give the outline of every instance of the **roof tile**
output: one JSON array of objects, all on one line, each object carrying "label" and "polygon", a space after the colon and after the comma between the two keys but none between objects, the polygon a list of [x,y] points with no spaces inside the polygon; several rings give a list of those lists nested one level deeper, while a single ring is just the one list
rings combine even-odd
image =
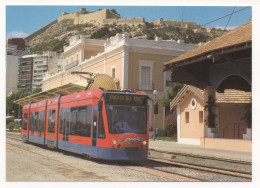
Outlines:
[{"label": "roof tile", "polygon": [[192,58],[199,55],[223,48],[228,47],[232,47],[230,46],[241,44],[243,43],[252,41],[252,23],[251,21],[247,23],[223,35],[217,38],[216,38],[209,42],[184,54],[173,59],[167,63],[164,64],[166,65],[174,63],[191,58]]}]

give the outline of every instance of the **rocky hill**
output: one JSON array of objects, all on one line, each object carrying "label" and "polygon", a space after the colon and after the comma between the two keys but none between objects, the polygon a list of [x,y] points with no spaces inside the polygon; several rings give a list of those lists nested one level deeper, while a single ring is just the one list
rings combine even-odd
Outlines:
[{"label": "rocky hill", "polygon": [[143,22],[146,24],[120,24],[116,23],[106,24],[96,24],[92,22],[86,22],[78,24],[74,24],[72,19],[66,19],[59,21],[55,21],[29,36],[25,38],[28,41],[31,48],[31,53],[36,53],[40,54],[44,51],[51,50],[60,53],[64,52],[62,47],[69,44],[69,37],[79,34],[86,36],[87,38],[98,39],[106,39],[119,33],[128,32],[132,38],[154,40],[156,36],[158,37],[162,37],[163,40],[174,40],[183,39],[187,43],[193,43],[206,42],[218,36],[224,32],[213,32],[215,31],[207,32],[203,31],[197,32],[191,28],[184,28],[177,25],[154,24],[154,22]]}]

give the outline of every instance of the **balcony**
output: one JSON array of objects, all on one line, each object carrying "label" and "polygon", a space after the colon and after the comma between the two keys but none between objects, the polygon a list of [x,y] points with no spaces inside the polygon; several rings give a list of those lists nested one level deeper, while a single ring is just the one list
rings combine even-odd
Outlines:
[{"label": "balcony", "polygon": [[44,65],[40,66],[36,66],[35,65],[34,70],[47,70],[48,68],[48,66],[47,65]]},{"label": "balcony", "polygon": [[32,64],[18,64],[18,67],[32,67]]},{"label": "balcony", "polygon": [[78,65],[79,63],[79,61],[78,60],[71,62],[71,63],[66,65],[65,67],[65,71],[66,70],[70,69]]}]

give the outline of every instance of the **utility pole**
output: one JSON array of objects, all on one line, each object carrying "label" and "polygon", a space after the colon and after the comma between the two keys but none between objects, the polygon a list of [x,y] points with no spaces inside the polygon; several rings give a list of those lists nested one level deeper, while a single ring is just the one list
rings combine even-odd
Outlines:
[{"label": "utility pole", "polygon": [[182,35],[182,40],[184,40],[183,32],[184,28],[183,27],[183,23],[184,11],[182,11],[182,21],[181,25]]}]

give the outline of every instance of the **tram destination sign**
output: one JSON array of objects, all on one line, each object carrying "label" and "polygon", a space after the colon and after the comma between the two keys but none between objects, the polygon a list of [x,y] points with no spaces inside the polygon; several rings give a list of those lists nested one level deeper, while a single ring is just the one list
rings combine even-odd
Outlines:
[{"label": "tram destination sign", "polygon": [[105,97],[105,100],[107,104],[114,104],[123,105],[127,104],[132,105],[145,105],[146,103],[147,96],[128,94],[121,94],[107,93]]}]

